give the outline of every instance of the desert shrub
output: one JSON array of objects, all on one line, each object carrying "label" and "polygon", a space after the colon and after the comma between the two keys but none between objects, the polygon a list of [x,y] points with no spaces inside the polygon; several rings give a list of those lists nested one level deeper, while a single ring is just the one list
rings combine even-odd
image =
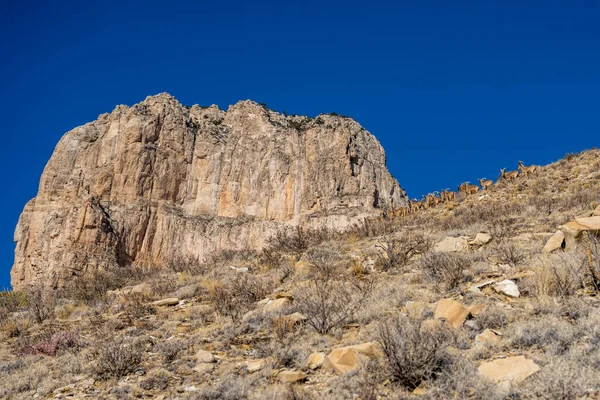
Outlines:
[{"label": "desert shrub", "polygon": [[88,272],[79,277],[75,277],[69,281],[65,286],[60,289],[59,296],[75,300],[80,301],[87,305],[94,305],[107,302],[107,291],[114,290],[123,287],[129,284],[140,280],[138,271],[131,268],[124,268],[117,270],[96,270],[92,272]]},{"label": "desert shrub", "polygon": [[118,337],[102,341],[95,345],[91,352],[94,362],[91,367],[97,377],[103,379],[115,377],[119,378],[135,372],[138,368],[142,360],[143,348],[143,344],[130,338]]},{"label": "desert shrub", "polygon": [[504,263],[508,264],[513,267],[515,267],[520,264],[525,260],[525,252],[512,243],[502,243],[496,246],[496,251],[500,260]]},{"label": "desert shrub", "polygon": [[555,317],[547,317],[540,320],[522,322],[511,326],[511,331],[512,345],[517,348],[522,349],[534,348],[542,350],[549,350],[556,354],[565,354],[569,349],[578,339],[582,332],[569,323]]},{"label": "desert shrub", "polygon": [[236,375],[231,374],[226,376],[225,376],[218,382],[210,386],[206,386],[195,392],[192,392],[187,399],[190,400],[247,400],[250,393],[250,386],[243,378]]},{"label": "desert shrub", "polygon": [[168,387],[171,374],[167,371],[161,368],[157,368],[152,370],[148,372],[147,378],[140,383],[140,387],[145,390],[166,390]]},{"label": "desert shrub", "polygon": [[366,218],[359,223],[355,224],[345,235],[355,235],[360,238],[373,237],[388,235],[392,234],[398,227],[398,222],[389,219],[373,218]]},{"label": "desert shrub", "polygon": [[453,336],[450,330],[441,326],[439,327],[423,326],[423,319],[412,319],[402,316],[397,316],[382,323],[377,330],[377,339],[382,348],[389,373],[392,379],[401,385],[411,390],[417,387],[424,381],[433,379],[441,373],[449,361],[447,349],[453,342]]},{"label": "desert shrub", "polygon": [[303,253],[311,247],[333,238],[333,232],[326,228],[318,229],[304,229],[299,226],[287,229],[281,228],[276,234],[267,239],[267,251],[294,255],[296,259],[299,259]]},{"label": "desert shrub", "polygon": [[2,290],[0,293],[0,321],[6,319],[9,314],[13,313],[26,306],[27,302],[27,297],[25,292],[10,291],[6,290]]},{"label": "desert shrub", "polygon": [[504,308],[496,306],[490,306],[483,312],[478,315],[476,319],[477,324],[481,330],[490,329],[503,329],[509,324],[510,320],[510,312]]},{"label": "desert shrub", "polygon": [[237,273],[234,277],[227,282],[217,281],[210,282],[208,286],[208,297],[219,314],[231,317],[233,322],[238,322],[243,315],[254,307],[256,302],[263,299],[269,292],[271,288],[270,282],[256,276],[244,273]]},{"label": "desert shrub", "polygon": [[391,235],[386,235],[381,242],[377,244],[378,248],[384,251],[384,256],[381,262],[382,269],[385,271],[395,268],[403,269],[415,256],[423,254],[430,250],[433,245],[433,241],[421,233],[408,232],[398,238]]},{"label": "desert shrub", "polygon": [[590,282],[593,288],[598,292],[600,292],[600,235],[587,232],[583,232],[584,242],[585,263]]},{"label": "desert shrub", "polygon": [[16,350],[17,354],[24,355],[28,354],[33,355],[40,354],[50,356],[54,356],[63,351],[70,349],[76,349],[80,346],[80,341],[78,332],[66,330],[62,330],[54,332],[47,332],[32,338],[26,338],[18,344]]},{"label": "desert shrub", "polygon": [[338,253],[329,250],[317,249],[310,254],[307,258],[311,264],[315,276],[297,291],[294,297],[294,303],[297,309],[307,317],[307,324],[319,333],[324,334],[341,327],[352,319],[357,309],[365,302],[372,290],[373,281],[369,279],[350,281],[342,267],[343,263]]},{"label": "desert shrub", "polygon": [[133,319],[140,319],[145,316],[149,314],[155,314],[156,312],[155,308],[147,302],[149,299],[144,294],[140,293],[131,293],[126,296],[124,301],[123,308],[124,313]]},{"label": "desert shrub", "polygon": [[171,270],[178,273],[187,273],[191,275],[204,275],[208,270],[208,265],[199,261],[197,258],[191,257],[187,257],[180,254],[169,260],[167,267]]},{"label": "desert shrub", "polygon": [[177,359],[178,355],[182,352],[186,350],[191,346],[191,342],[185,339],[179,340],[175,339],[173,340],[169,340],[159,343],[155,346],[155,350],[162,355],[164,361],[168,364],[172,362]]},{"label": "desert shrub", "polygon": [[588,391],[597,389],[600,385],[600,380],[598,372],[590,368],[579,360],[572,360],[568,359],[558,359],[553,363],[542,368],[542,370],[530,377],[518,387],[513,389],[512,398],[551,399],[575,399],[586,398]]},{"label": "desert shrub", "polygon": [[467,359],[460,357],[454,357],[450,360],[450,364],[440,372],[437,378],[428,392],[432,398],[447,399],[473,399],[499,400],[504,398],[502,391],[498,389],[498,385],[484,378],[478,373],[475,365]]},{"label": "desert shrub", "polygon": [[585,262],[581,255],[571,254],[554,254],[539,260],[542,264],[535,269],[534,286],[536,296],[557,296],[564,297],[574,295],[577,290],[585,286]]},{"label": "desert shrub", "polygon": [[470,268],[472,260],[469,256],[458,253],[441,253],[431,252],[421,257],[420,264],[422,269],[426,276],[436,284],[445,284],[448,290],[456,288],[464,279],[464,271]]},{"label": "desert shrub", "polygon": [[54,293],[42,288],[32,288],[27,292],[26,299],[27,305],[26,305],[28,312],[36,323],[40,324],[49,319],[54,318],[54,310],[56,302]]}]

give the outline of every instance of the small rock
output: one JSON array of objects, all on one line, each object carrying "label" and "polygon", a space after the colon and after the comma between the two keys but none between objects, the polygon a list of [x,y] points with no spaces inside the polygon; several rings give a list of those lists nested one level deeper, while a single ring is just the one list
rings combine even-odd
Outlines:
[{"label": "small rock", "polygon": [[177,298],[168,298],[164,299],[156,301],[153,302],[152,305],[157,306],[171,306],[179,304],[180,300]]},{"label": "small rock", "polygon": [[257,359],[255,360],[250,360],[246,361],[246,368],[249,373],[252,373],[260,370],[266,366],[266,359]]},{"label": "small rock", "polygon": [[499,293],[505,294],[505,295],[510,297],[517,298],[520,296],[519,290],[517,284],[513,281],[509,280],[505,280],[503,281],[498,283],[493,286],[494,290]]},{"label": "small rock", "polygon": [[199,350],[196,354],[196,361],[200,363],[210,363],[214,362],[214,357],[212,353],[204,350]]},{"label": "small rock", "polygon": [[593,216],[600,216],[600,205],[598,206],[597,206],[593,213]]},{"label": "small rock", "polygon": [[321,352],[315,352],[310,355],[307,362],[307,367],[312,370],[314,370],[322,366],[323,363],[325,358],[325,354]]},{"label": "small rock", "polygon": [[209,373],[213,371],[215,367],[215,363],[199,363],[192,369],[196,372],[203,374]]},{"label": "small rock", "polygon": [[421,318],[424,312],[427,310],[428,306],[425,302],[419,301],[407,301],[405,306],[406,310],[406,312],[410,317],[417,318]]},{"label": "small rock", "polygon": [[230,266],[230,270],[231,269],[237,272],[247,272],[250,270],[246,267],[241,267],[239,268],[235,266]]},{"label": "small rock", "polygon": [[470,241],[469,244],[472,245],[476,246],[480,246],[484,245],[488,243],[492,240],[492,236],[488,234],[480,232],[475,236],[474,240]]},{"label": "small rock", "polygon": [[276,300],[271,300],[264,306],[263,310],[266,312],[275,312],[280,311],[287,307],[291,304],[290,300],[288,298],[282,297],[284,298],[274,299]]},{"label": "small rock", "polygon": [[469,309],[453,299],[449,298],[450,299],[443,299],[439,301],[436,308],[434,313],[434,317],[436,320],[441,318],[445,319],[447,324],[454,328],[460,328],[466,319],[470,312]]},{"label": "small rock", "polygon": [[565,240],[565,236],[563,232],[559,230],[549,239],[543,248],[542,252],[547,253],[549,253],[564,247]]},{"label": "small rock", "polygon": [[500,339],[500,337],[499,333],[495,331],[490,329],[486,329],[475,337],[475,342],[479,344],[483,344],[492,345],[499,343]]},{"label": "small rock", "polygon": [[300,371],[281,371],[277,376],[280,382],[285,383],[292,383],[304,380],[307,376],[304,372]]},{"label": "small rock", "polygon": [[480,289],[489,285],[495,282],[495,280],[494,279],[490,279],[482,282],[478,282],[473,284],[469,287],[468,291],[474,293],[481,293],[481,291]]},{"label": "small rock", "polygon": [[462,237],[446,237],[435,245],[433,250],[437,252],[458,252],[467,251],[469,248],[469,244],[466,238]]}]

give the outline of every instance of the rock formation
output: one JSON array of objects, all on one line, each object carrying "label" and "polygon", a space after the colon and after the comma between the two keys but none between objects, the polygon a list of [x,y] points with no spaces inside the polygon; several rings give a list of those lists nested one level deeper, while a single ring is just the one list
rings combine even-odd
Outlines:
[{"label": "rock formation", "polygon": [[241,101],[224,111],[216,107],[184,106],[169,94],[159,94],[131,107],[122,105],[92,122],[66,133],[58,144],[42,175],[37,196],[26,205],[15,231],[15,261],[11,273],[12,286],[16,289],[35,283],[58,285],[66,279],[94,269],[135,264],[161,266],[179,258],[201,260],[209,253],[223,249],[261,248],[269,236],[284,225],[310,227],[326,226],[341,230],[363,218],[379,215],[381,210],[407,206],[405,193],[387,170],[384,150],[373,136],[352,119],[333,115],[321,115],[315,118],[281,115],[251,101]]}]

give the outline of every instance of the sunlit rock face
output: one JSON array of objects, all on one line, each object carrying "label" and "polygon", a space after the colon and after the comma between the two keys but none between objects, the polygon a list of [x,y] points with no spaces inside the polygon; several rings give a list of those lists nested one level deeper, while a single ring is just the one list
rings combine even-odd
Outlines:
[{"label": "sunlit rock face", "polygon": [[163,266],[178,258],[201,260],[208,254],[223,249],[261,248],[268,237],[283,225],[345,229],[364,218],[380,215],[381,210],[406,206],[406,194],[387,170],[384,150],[375,137],[350,118],[323,114],[315,118],[282,115],[251,101],[241,101],[224,111],[216,107],[184,106],[169,94],[159,94],[131,107],[123,106],[65,134],[58,144],[41,177],[38,195],[25,206],[15,232],[15,261],[11,273],[12,284],[15,289],[38,283],[55,286],[93,269],[128,265]]}]

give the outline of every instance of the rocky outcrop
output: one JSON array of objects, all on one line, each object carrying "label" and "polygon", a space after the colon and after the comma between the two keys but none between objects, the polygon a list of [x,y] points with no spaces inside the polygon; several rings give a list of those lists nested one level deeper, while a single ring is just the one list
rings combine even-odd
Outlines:
[{"label": "rocky outcrop", "polygon": [[131,107],[123,106],[65,134],[58,144],[42,175],[37,196],[26,205],[15,232],[15,261],[11,272],[12,286],[18,288],[38,282],[54,285],[92,269],[135,264],[161,266],[178,259],[202,260],[209,253],[223,249],[260,248],[269,236],[282,226],[300,225],[307,227],[327,226],[341,230],[366,217],[378,216],[382,209],[406,206],[405,193],[387,170],[384,150],[373,136],[351,118],[323,114],[315,118],[281,115],[251,101],[241,101],[224,111],[216,107],[185,107],[169,94],[159,94]]}]

